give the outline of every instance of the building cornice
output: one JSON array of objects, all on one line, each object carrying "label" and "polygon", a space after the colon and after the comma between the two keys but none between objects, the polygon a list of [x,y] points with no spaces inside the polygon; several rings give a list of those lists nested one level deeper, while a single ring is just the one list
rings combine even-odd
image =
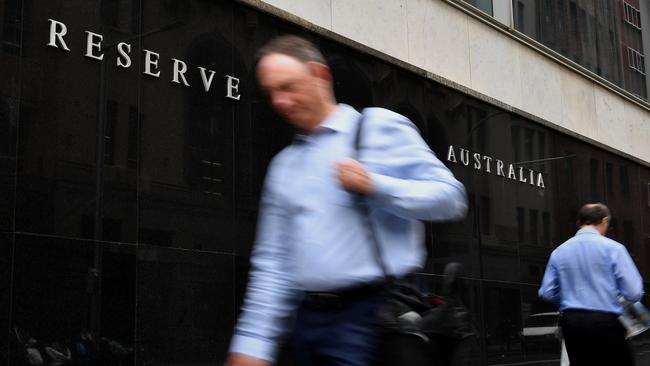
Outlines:
[{"label": "building cornice", "polygon": [[[470,88],[385,53],[313,23],[287,11],[269,4],[261,0],[233,0],[236,2],[250,7],[280,19],[291,23],[303,29],[388,63],[472,97],[496,107],[515,114],[562,133],[630,160],[643,166],[650,167],[650,163],[630,154],[561,126],[557,124]],[[528,37],[510,28],[467,4],[452,0],[441,0],[475,18],[526,46],[534,49],[559,63],[584,76],[601,86],[613,92],[650,113],[650,104],[602,78],[592,74],[576,64]]]}]

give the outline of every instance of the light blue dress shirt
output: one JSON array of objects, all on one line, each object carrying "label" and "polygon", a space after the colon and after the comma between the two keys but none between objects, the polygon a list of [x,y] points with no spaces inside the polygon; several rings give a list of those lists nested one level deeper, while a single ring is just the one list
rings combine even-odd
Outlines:
[{"label": "light blue dress shirt", "polygon": [[[337,178],[336,163],[354,155],[354,139],[360,114],[350,106],[339,104],[336,110],[309,135],[298,135],[292,144],[280,152],[271,163],[265,181],[256,241],[251,258],[250,278],[246,297],[229,351],[267,360],[275,359],[279,339],[287,330],[289,321],[301,298],[303,291],[335,290],[381,279],[383,274],[373,254],[373,245],[362,215],[356,205],[355,196],[342,188]],[[423,224],[419,220],[449,220],[463,217],[467,209],[466,193],[463,186],[435,156],[420,136],[415,126],[405,117],[385,109],[369,108],[364,111],[360,161],[369,171],[376,192],[367,199],[389,273],[400,276],[421,268],[425,256]]]},{"label": "light blue dress shirt", "polygon": [[550,257],[539,292],[539,296],[546,300],[559,305],[561,310],[571,309],[600,311],[621,314],[622,308],[618,301],[618,297],[622,296],[627,300],[633,302],[640,300],[643,295],[643,281],[631,257],[623,245],[600,234],[595,228],[583,227],[577,234],[554,250]]}]

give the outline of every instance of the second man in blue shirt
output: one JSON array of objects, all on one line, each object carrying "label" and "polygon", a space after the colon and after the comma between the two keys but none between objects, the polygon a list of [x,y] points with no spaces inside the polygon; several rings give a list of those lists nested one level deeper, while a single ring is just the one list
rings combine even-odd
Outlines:
[{"label": "second man in blue shirt", "polygon": [[546,300],[559,305],[562,316],[561,325],[571,366],[591,365],[616,365],[625,366],[634,364],[633,358],[625,339],[625,330],[618,319],[623,309],[620,301],[635,302],[641,299],[643,292],[643,282],[637,269],[625,246],[605,236],[610,222],[610,212],[606,205],[598,203],[584,205],[578,212],[578,223],[579,229],[576,235],[552,251],[538,295]]}]

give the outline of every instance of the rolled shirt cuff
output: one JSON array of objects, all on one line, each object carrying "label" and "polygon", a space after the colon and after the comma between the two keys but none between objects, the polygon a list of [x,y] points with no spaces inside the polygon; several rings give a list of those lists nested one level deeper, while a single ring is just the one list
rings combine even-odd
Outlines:
[{"label": "rolled shirt cuff", "polygon": [[390,183],[393,178],[378,174],[374,173],[369,174],[371,180],[373,184],[373,190],[371,198],[381,203],[385,203],[389,202],[393,198],[392,196],[391,187]]},{"label": "rolled shirt cuff", "polygon": [[240,353],[251,357],[273,362],[277,355],[277,345],[273,342],[270,341],[243,335],[234,335],[231,341],[229,352],[232,353]]}]

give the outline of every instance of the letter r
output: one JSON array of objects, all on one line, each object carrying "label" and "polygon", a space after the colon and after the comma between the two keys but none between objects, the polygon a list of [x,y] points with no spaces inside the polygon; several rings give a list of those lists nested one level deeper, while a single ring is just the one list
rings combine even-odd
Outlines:
[{"label": "letter r", "polygon": [[65,42],[63,38],[67,33],[67,28],[65,24],[52,19],[47,19],[50,23],[49,42],[47,46],[58,48],[57,41],[65,51],[70,51]]}]

